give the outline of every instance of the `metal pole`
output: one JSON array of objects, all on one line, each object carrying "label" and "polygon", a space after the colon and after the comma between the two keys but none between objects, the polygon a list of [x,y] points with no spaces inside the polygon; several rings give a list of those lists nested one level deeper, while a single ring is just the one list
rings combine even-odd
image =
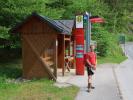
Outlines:
[{"label": "metal pole", "polygon": [[91,13],[89,13],[88,24],[88,28],[89,26],[88,31],[88,40],[89,38],[88,43],[88,51],[90,51],[91,38],[91,24],[90,19]]},{"label": "metal pole", "polygon": [[85,31],[86,35],[86,52],[90,51],[89,50],[89,46],[88,48],[89,44],[89,25],[88,18],[89,20],[89,15],[86,14],[87,19],[86,18],[86,22],[87,20],[85,30],[86,32]]},{"label": "metal pole", "polygon": [[125,43],[124,44],[124,54],[126,57],[126,52]]},{"label": "metal pole", "polygon": [[91,51],[89,50],[90,48],[91,34],[91,23],[89,19],[91,14],[86,12],[84,16],[84,26],[85,32],[85,36],[86,44],[85,42],[86,46],[85,44],[86,48],[85,46],[86,49],[86,53],[87,52]]}]

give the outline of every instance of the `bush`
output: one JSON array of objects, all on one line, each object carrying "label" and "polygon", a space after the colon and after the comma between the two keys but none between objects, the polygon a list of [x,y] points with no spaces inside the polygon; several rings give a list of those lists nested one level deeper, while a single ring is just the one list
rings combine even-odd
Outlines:
[{"label": "bush", "polygon": [[126,36],[126,41],[128,42],[132,42],[133,40],[133,34],[125,34]]},{"label": "bush", "polygon": [[3,27],[5,26],[0,26],[0,38],[9,39],[9,36],[11,35],[8,34],[9,28]]},{"label": "bush", "polygon": [[94,26],[94,27],[92,31],[93,35],[92,33],[92,39],[96,41],[97,41],[97,51],[98,53],[99,51],[98,56],[103,56],[101,57],[108,56],[121,56],[122,54],[122,50],[118,43],[119,35],[117,34],[110,33],[105,29],[101,28],[103,27],[97,24],[96,24],[92,26]]},{"label": "bush", "polygon": [[[100,27],[100,28],[92,30],[94,32],[92,33],[96,33],[94,34],[92,34],[92,39],[96,41],[97,41],[97,52],[99,52],[98,55],[101,56],[107,56],[109,52],[108,53],[111,39],[110,34],[105,30],[101,28],[103,27]],[[94,26],[96,28],[99,26]]]}]

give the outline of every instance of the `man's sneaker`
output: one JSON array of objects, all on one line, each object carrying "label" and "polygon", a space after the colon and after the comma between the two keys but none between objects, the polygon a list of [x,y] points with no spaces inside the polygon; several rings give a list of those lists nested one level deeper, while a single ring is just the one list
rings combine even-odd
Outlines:
[{"label": "man's sneaker", "polygon": [[88,83],[88,88],[87,92],[90,92],[91,90],[91,83]]},{"label": "man's sneaker", "polygon": [[93,86],[91,86],[91,89],[95,89],[95,87]]},{"label": "man's sneaker", "polygon": [[91,89],[88,89],[87,92],[91,92]]}]

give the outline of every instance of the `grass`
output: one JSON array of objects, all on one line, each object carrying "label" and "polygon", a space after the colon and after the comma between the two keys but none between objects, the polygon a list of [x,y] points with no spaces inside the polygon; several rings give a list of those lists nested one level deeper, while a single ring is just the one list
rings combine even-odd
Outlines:
[{"label": "grass", "polygon": [[133,42],[133,34],[125,34],[126,38],[126,41],[129,42]]},{"label": "grass", "polygon": [[0,100],[74,100],[74,99],[76,95],[79,90],[80,89],[74,86],[69,87],[65,88],[60,88],[56,87],[53,85],[54,83],[53,81],[46,79],[34,80],[26,82],[19,82],[17,83],[11,80],[14,80],[22,75],[22,70],[21,59],[12,60],[10,59],[4,60],[6,59],[1,59],[0,62]]},{"label": "grass", "polygon": [[102,57],[98,57],[98,64],[109,63],[117,63],[118,64],[127,59],[127,58],[128,57],[124,56],[120,55],[122,56],[112,56]]},{"label": "grass", "polygon": [[123,51],[121,47],[118,43],[118,39],[119,35],[113,34],[111,34],[110,38],[111,36],[110,46],[109,44],[108,54],[104,57],[99,57],[98,55],[98,64],[109,63],[117,63],[118,64],[122,62],[128,58],[123,54]]},{"label": "grass", "polygon": [[75,95],[76,96],[78,89],[77,87],[73,86],[66,88],[58,88],[54,86],[53,85],[54,82],[52,81],[50,81],[46,79],[41,79],[43,80],[36,80],[29,82],[15,84],[13,83],[8,83],[0,89],[1,90],[0,93],[0,100],[74,100]]}]

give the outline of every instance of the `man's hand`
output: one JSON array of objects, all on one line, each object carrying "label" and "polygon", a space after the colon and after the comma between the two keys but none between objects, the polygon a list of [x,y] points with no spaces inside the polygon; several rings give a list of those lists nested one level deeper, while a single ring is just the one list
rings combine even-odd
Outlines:
[{"label": "man's hand", "polygon": [[96,70],[96,66],[94,65],[91,66],[93,70]]}]

